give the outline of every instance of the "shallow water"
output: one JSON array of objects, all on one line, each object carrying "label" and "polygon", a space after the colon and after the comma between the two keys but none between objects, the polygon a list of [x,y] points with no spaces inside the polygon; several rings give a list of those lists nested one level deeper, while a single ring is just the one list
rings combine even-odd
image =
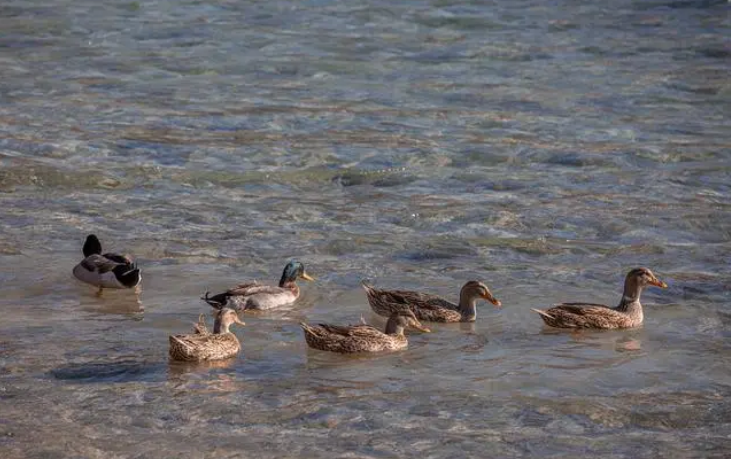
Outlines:
[{"label": "shallow water", "polygon": [[[731,344],[731,79],[731,8],[726,1],[404,2],[7,1],[0,6],[0,309],[0,454],[4,458],[107,457],[544,457],[726,457],[731,447]],[[358,283],[364,277],[383,287],[420,288],[454,298],[465,280],[481,278],[504,303],[501,311],[481,305],[476,324],[435,325],[433,334],[411,334],[409,350],[382,356],[339,356],[306,349],[298,321],[384,322],[370,313]],[[248,326],[236,330],[244,349],[238,359],[201,366],[167,362],[167,334],[185,332],[207,307],[197,297],[250,278],[276,281],[292,256],[302,260],[319,281],[303,286],[303,297],[293,308],[245,317]],[[530,308],[567,300],[617,303],[626,271],[647,265],[671,287],[644,292],[645,326],[637,330],[572,334],[546,330]],[[145,270],[142,295],[107,290],[102,298],[70,276],[86,234],[94,231],[108,248],[130,252]]]}]

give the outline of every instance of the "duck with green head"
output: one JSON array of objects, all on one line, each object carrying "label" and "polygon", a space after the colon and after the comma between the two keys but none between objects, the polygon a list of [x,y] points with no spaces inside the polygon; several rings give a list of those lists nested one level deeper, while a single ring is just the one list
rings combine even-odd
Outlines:
[{"label": "duck with green head", "polygon": [[227,307],[239,310],[268,310],[294,303],[300,295],[300,289],[296,282],[299,279],[312,281],[316,280],[306,272],[304,264],[293,259],[285,267],[278,286],[265,285],[257,281],[250,281],[236,286],[222,293],[210,296],[208,290],[201,299],[216,309]]}]

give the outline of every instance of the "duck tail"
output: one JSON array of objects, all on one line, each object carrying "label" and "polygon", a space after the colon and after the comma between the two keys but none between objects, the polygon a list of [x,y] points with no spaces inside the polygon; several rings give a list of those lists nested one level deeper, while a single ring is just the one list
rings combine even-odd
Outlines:
[{"label": "duck tail", "polygon": [[547,318],[552,320],[555,319],[553,316],[544,311],[538,309],[532,308],[530,309],[543,317]]},{"label": "duck tail", "polygon": [[208,331],[205,320],[205,314],[201,313],[199,316],[199,318],[198,322],[194,324],[194,334],[202,335],[206,335],[209,334]]},{"label": "duck tail", "polygon": [[141,279],[141,272],[139,268],[135,267],[123,273],[118,277],[119,282],[127,288],[131,288],[136,286],[140,283]]},{"label": "duck tail", "polygon": [[360,283],[361,285],[366,291],[368,293],[373,292],[371,291],[375,290],[374,288],[367,280],[363,279]]},{"label": "duck tail", "polygon": [[221,309],[225,306],[226,302],[221,300],[219,295],[215,295],[212,297],[210,297],[210,291],[205,291],[204,295],[200,298],[211,306],[216,309]]}]

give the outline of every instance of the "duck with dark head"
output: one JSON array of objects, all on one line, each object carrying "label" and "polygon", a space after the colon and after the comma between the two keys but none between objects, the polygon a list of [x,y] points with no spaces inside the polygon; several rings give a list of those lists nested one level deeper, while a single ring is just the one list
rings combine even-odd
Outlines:
[{"label": "duck with dark head", "polygon": [[139,285],[142,279],[141,271],[137,266],[128,256],[112,252],[102,253],[102,246],[96,235],[90,233],[87,237],[82,249],[85,258],[73,268],[73,275],[79,280],[88,284],[98,287],[100,295],[104,287],[118,289],[133,288]]},{"label": "duck with dark head", "polygon": [[256,281],[249,281],[238,285],[222,293],[210,296],[208,291],[201,299],[216,309],[228,307],[240,310],[268,310],[294,303],[299,298],[300,289],[296,282],[299,279],[312,281],[316,280],[306,272],[304,264],[293,259],[285,266],[278,286],[267,285]]},{"label": "duck with dark head", "polygon": [[618,306],[612,308],[601,304],[581,303],[565,303],[557,304],[546,310],[534,309],[548,326],[560,328],[579,328],[612,329],[638,327],[643,323],[644,317],[640,297],[642,292],[646,287],[651,286],[666,288],[668,284],[658,279],[648,268],[637,268],[632,270],[626,275],[623,294]]}]

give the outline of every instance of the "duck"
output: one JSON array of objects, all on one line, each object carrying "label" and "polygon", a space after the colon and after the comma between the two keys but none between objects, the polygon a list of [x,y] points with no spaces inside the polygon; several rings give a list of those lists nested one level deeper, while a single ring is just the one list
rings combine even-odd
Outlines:
[{"label": "duck", "polygon": [[285,267],[278,286],[265,285],[257,281],[249,281],[238,285],[222,293],[210,296],[207,290],[201,299],[216,309],[227,307],[239,310],[267,310],[272,309],[293,303],[297,300],[300,294],[300,290],[296,282],[299,278],[308,281],[316,280],[306,272],[304,264],[293,259]]},{"label": "duck", "polygon": [[474,322],[476,318],[476,304],[479,299],[485,299],[497,307],[501,307],[501,302],[493,296],[489,289],[483,282],[474,280],[466,282],[460,292],[459,304],[455,304],[439,296],[414,291],[398,290],[383,290],[377,289],[365,282],[361,282],[372,310],[379,315],[388,317],[396,311],[406,307],[412,311],[419,320],[430,322],[452,323],[457,322]]},{"label": "duck", "polygon": [[650,269],[641,267],[630,270],[625,279],[623,295],[618,306],[613,308],[605,305],[589,303],[564,303],[556,304],[547,310],[533,309],[549,327],[559,328],[615,329],[639,327],[643,322],[644,317],[640,297],[643,290],[648,286],[654,286],[667,289],[667,284],[656,277]]},{"label": "duck", "polygon": [[384,333],[372,326],[365,324],[342,326],[327,324],[309,325],[304,322],[300,323],[304,333],[306,343],[310,348],[326,351],[347,354],[357,353],[391,351],[401,350],[408,346],[408,341],[404,333],[405,328],[413,328],[426,333],[431,331],[422,325],[414,314],[408,309],[404,309],[391,314],[386,324]]},{"label": "duck", "polygon": [[235,310],[228,308],[223,308],[215,312],[214,333],[209,333],[205,327],[205,321],[203,321],[204,330],[200,329],[200,319],[192,334],[169,335],[169,355],[172,360],[192,362],[227,359],[236,355],[240,352],[241,346],[239,341],[235,334],[228,329],[234,323],[241,325],[246,325],[239,318]]},{"label": "duck", "polygon": [[102,246],[97,236],[89,233],[82,248],[84,259],[73,268],[73,274],[79,281],[98,287],[100,295],[103,288],[126,289],[133,288],[139,285],[142,279],[141,271],[137,266],[128,256],[110,252],[102,254]]}]

